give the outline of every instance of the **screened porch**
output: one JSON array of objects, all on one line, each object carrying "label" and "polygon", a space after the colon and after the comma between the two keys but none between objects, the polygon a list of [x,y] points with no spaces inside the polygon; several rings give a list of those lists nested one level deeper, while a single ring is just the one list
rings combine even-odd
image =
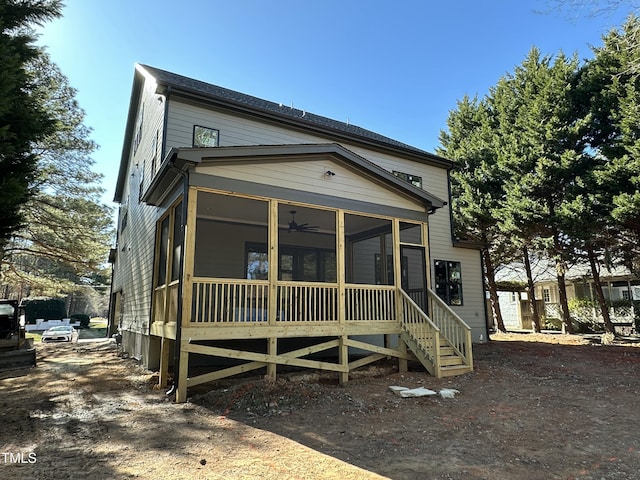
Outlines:
[{"label": "screened porch", "polygon": [[[185,396],[187,387],[266,366],[267,375],[274,377],[277,364],[337,371],[341,382],[347,382],[349,370],[386,357],[398,358],[402,370],[409,360],[420,360],[433,375],[440,376],[449,368],[472,368],[470,330],[429,288],[428,222],[323,206],[191,187],[188,196],[184,258],[180,241],[182,199],[158,222],[158,244],[165,253],[157,255],[157,280],[154,292],[151,333],[162,337],[161,383],[166,382],[170,340],[180,340],[179,396]],[[189,354],[196,354],[235,360],[236,365],[219,368],[197,376],[189,376]],[[220,341],[243,340],[264,340],[264,347],[256,350],[225,346]],[[316,338],[316,342],[287,343],[286,348],[281,340]],[[180,284],[178,272],[182,264],[185,279]],[[337,351],[337,362],[328,354]]]}]

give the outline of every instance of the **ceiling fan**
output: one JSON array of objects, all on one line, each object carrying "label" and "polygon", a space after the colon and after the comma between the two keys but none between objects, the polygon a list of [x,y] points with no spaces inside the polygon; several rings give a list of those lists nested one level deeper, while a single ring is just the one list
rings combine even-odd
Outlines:
[{"label": "ceiling fan", "polygon": [[318,230],[320,226],[314,226],[307,223],[301,224],[296,224],[295,219],[296,210],[291,210],[290,212],[292,216],[292,221],[288,223],[289,227],[288,231],[289,233],[294,232],[313,232]]}]

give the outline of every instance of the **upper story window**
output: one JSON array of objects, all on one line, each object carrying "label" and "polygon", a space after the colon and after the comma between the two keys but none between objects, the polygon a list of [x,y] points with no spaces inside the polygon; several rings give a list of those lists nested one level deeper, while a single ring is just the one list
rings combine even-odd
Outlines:
[{"label": "upper story window", "polygon": [[193,147],[217,147],[219,142],[219,130],[197,125],[194,125],[193,134]]},{"label": "upper story window", "polygon": [[395,171],[391,172],[397,177],[410,183],[414,186],[418,188],[422,188],[422,177],[415,175],[410,174],[397,171]]},{"label": "upper story window", "polygon": [[137,119],[135,133],[133,149],[134,151],[134,156],[137,151],[139,145],[140,145],[142,137],[143,126],[144,114],[144,104],[141,109]]},{"label": "upper story window", "polygon": [[158,158],[159,154],[158,149],[159,143],[159,139],[160,133],[158,128],[152,141],[151,158],[151,176],[155,175],[158,162]]},{"label": "upper story window", "polygon": [[550,303],[551,301],[550,289],[548,288],[543,288],[543,299],[545,303]]}]

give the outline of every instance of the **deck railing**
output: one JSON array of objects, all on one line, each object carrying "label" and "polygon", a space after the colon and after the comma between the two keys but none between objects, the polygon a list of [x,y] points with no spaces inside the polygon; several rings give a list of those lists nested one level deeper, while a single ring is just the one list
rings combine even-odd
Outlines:
[{"label": "deck railing", "polygon": [[[267,281],[211,278],[195,278],[193,282],[192,309],[191,323],[210,323],[268,322],[269,285]],[[339,318],[339,291],[337,285],[311,282],[278,282],[276,297],[276,322],[337,322]],[[345,287],[345,320],[354,321],[392,321],[396,319],[395,286],[365,285],[350,284]],[[156,302],[164,301],[164,292],[156,292]]]},{"label": "deck railing", "polygon": [[277,312],[276,321],[293,322],[303,322],[338,321],[338,286],[331,284],[291,282],[279,282],[277,286]]},{"label": "deck railing", "polygon": [[[191,322],[196,324],[213,323],[267,323],[269,319],[269,283],[264,280],[254,280],[207,278],[194,278],[192,295]],[[471,344],[471,329],[431,290],[427,290],[428,314],[403,290],[399,288],[400,294],[402,321],[406,331],[422,343],[428,356],[436,355],[436,337],[443,336],[468,365],[472,365]],[[275,299],[275,322],[339,322],[339,287],[335,284],[304,282],[278,282]],[[345,288],[345,321],[392,321],[396,319],[396,287],[390,286],[348,284]],[[154,307],[158,312],[163,311],[159,303],[167,304],[165,295],[170,295],[169,308],[171,312],[177,302],[172,301],[175,293],[171,288],[168,292],[156,292]]]},{"label": "deck railing", "polygon": [[433,290],[427,289],[427,293],[429,318],[438,328],[442,335],[463,359],[465,365],[473,366],[472,351],[472,342],[471,329]]},{"label": "deck railing", "polygon": [[423,351],[427,358],[437,365],[438,353],[440,342],[440,330],[431,320],[415,301],[402,289],[398,289],[400,294],[401,320],[404,329],[418,345]]},{"label": "deck railing", "polygon": [[352,321],[396,320],[395,292],[396,288],[394,286],[370,285],[357,285],[351,284],[346,286],[345,291],[345,314],[346,320]]},{"label": "deck railing", "polygon": [[269,285],[267,281],[232,279],[198,278],[193,281],[192,310],[191,322],[196,323],[223,323],[246,322],[268,322],[268,297]]},{"label": "deck railing", "polygon": [[168,285],[163,285],[155,288],[153,300],[153,316],[152,321],[160,323],[175,322],[177,321],[177,310],[179,290],[179,282],[176,281]]}]

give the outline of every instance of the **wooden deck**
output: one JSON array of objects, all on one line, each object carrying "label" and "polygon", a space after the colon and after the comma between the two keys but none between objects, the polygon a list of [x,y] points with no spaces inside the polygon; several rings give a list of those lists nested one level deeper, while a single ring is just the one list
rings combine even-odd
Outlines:
[{"label": "wooden deck", "polygon": [[[463,374],[473,369],[470,328],[432,292],[428,291],[428,315],[401,289],[392,286],[348,284],[341,289],[337,284],[324,283],[282,282],[272,285],[268,281],[195,277],[193,281],[188,303],[183,306],[183,319],[180,335],[180,363],[177,401],[185,401],[188,387],[265,367],[269,377],[275,378],[277,365],[284,365],[338,372],[341,384],[347,382],[349,373],[355,369],[384,358],[398,358],[400,371],[406,371],[408,360],[418,360],[435,377]],[[160,374],[160,384],[166,384],[168,372],[168,340],[176,340],[177,324],[165,321],[175,310],[177,291],[170,285],[164,292],[157,292],[151,334],[163,337]],[[189,376],[190,356],[196,354],[210,356],[237,364],[196,376]],[[291,347],[291,339],[304,339],[302,348]],[[356,348],[358,355],[350,354]]]}]

